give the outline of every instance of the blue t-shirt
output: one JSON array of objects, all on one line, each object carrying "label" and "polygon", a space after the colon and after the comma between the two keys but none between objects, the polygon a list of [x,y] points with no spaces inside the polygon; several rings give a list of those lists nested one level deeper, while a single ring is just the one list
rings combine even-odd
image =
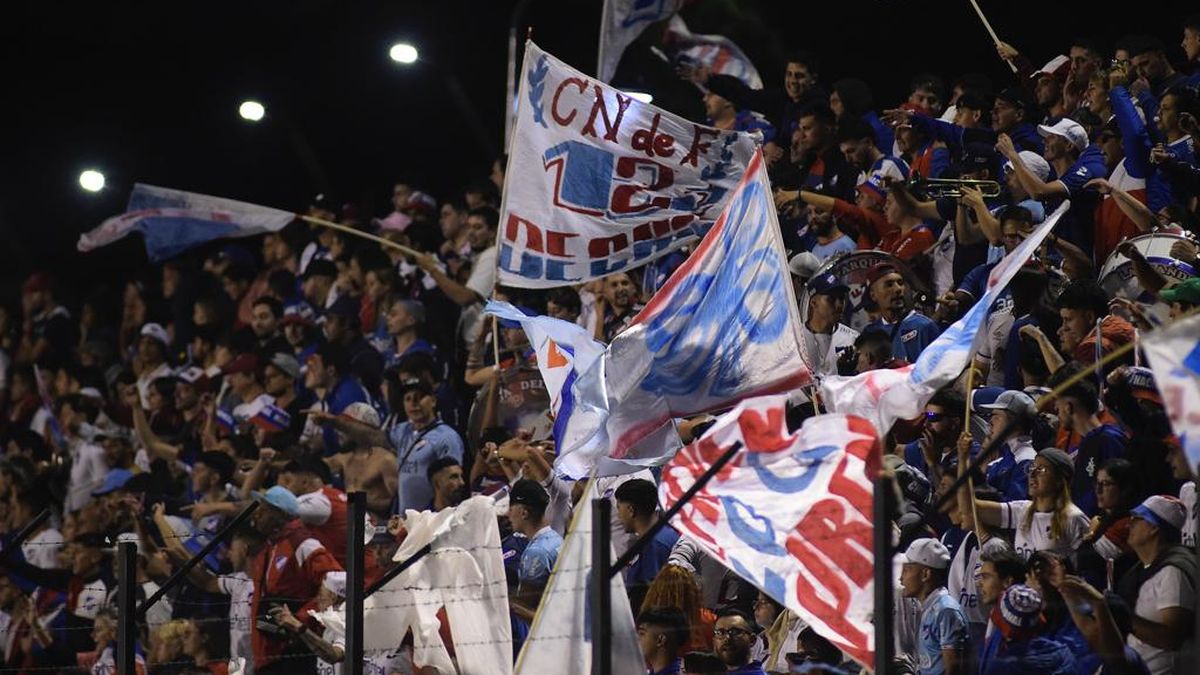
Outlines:
[{"label": "blue t-shirt", "polygon": [[1103,424],[1083,436],[1078,445],[1071,453],[1075,466],[1071,487],[1073,501],[1082,511],[1090,517],[1098,514],[1098,503],[1095,491],[1095,481],[1096,473],[1108,460],[1124,456],[1127,439],[1121,429],[1112,425]]},{"label": "blue t-shirt", "polygon": [[921,675],[940,675],[945,672],[941,654],[944,649],[966,651],[969,643],[969,635],[966,617],[958,602],[950,596],[946,588],[942,587],[935,590],[922,604],[917,653],[917,672]]},{"label": "blue t-shirt", "polygon": [[1004,388],[1010,390],[1019,390],[1023,388],[1023,378],[1020,371],[1022,340],[1020,334],[1021,328],[1026,325],[1040,326],[1037,320],[1034,316],[1027,314],[1014,320],[1005,343],[1004,360]]},{"label": "blue t-shirt", "polygon": [[[1034,453],[1024,452],[1025,457],[1018,461],[1012,451],[1009,442],[1005,442],[1001,447],[1000,457],[986,467],[986,483],[1001,493],[1005,502],[1028,499],[1028,472],[1033,462]],[[1030,441],[1026,439],[1023,445],[1029,445]]]},{"label": "blue t-shirt", "polygon": [[457,431],[439,420],[435,420],[432,424],[419,431],[409,422],[400,423],[389,432],[389,440],[397,452],[399,467],[398,501],[400,514],[404,514],[407,509],[422,511],[428,509],[433,499],[433,489],[427,477],[427,469],[432,462],[443,457],[452,457],[461,464],[464,456],[463,442]]},{"label": "blue t-shirt", "polygon": [[[893,357],[902,358],[910,363],[914,363],[923,349],[935,340],[941,332],[938,326],[932,319],[914,311],[901,320],[899,329],[895,331],[893,341]],[[880,319],[869,324],[864,330],[876,329],[891,333],[894,325]]]},{"label": "blue t-shirt", "polygon": [[844,234],[842,236],[826,244],[815,243],[811,251],[819,260],[824,261],[837,253],[854,251],[857,247],[854,241]]},{"label": "blue t-shirt", "polygon": [[624,577],[626,585],[641,585],[648,586],[668,560],[670,553],[679,536],[675,530],[668,526],[661,529],[655,536],[643,549],[637,557],[624,571]]},{"label": "blue t-shirt", "polygon": [[523,584],[531,583],[542,586],[546,584],[554,567],[563,539],[561,535],[548,526],[538,532],[531,538],[521,555],[518,571],[519,581]]}]

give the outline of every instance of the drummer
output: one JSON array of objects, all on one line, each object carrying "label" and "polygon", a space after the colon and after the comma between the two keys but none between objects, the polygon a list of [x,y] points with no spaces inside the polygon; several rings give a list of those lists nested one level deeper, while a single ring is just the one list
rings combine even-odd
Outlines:
[{"label": "drummer", "polygon": [[894,356],[914,364],[922,350],[938,337],[940,330],[937,323],[914,308],[909,296],[907,284],[899,269],[892,263],[884,262],[874,266],[867,272],[867,296],[879,307],[880,317],[868,325],[864,330],[873,328],[888,332],[892,335]]},{"label": "drummer", "polygon": [[[853,348],[858,332],[841,322],[850,288],[833,273],[826,272],[810,279],[806,286],[808,299],[807,318],[801,330],[805,355],[811,369],[817,376],[839,375],[839,358]],[[849,371],[843,374],[853,374]]]}]

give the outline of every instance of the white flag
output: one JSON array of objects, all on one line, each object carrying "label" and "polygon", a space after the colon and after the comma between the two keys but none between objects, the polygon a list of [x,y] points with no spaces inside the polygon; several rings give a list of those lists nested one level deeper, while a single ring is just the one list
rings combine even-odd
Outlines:
[{"label": "white flag", "polygon": [[688,28],[682,17],[676,15],[671,18],[665,38],[668,46],[674,51],[676,58],[685,57],[694,64],[704,65],[714,74],[727,75],[737,78],[753,89],[761,89],[764,85],[755,67],[742,51],[738,45],[725,36],[713,34],[694,34]]},{"label": "white flag", "polygon": [[651,24],[668,19],[676,13],[682,4],[682,0],[605,0],[601,24],[597,75],[602,82],[610,82],[615,73],[624,50]]},{"label": "white flag", "polygon": [[[576,508],[569,533],[562,545],[555,568],[544,592],[530,631],[516,665],[516,675],[547,675],[551,673],[574,673],[585,674],[591,672],[592,645],[591,638],[589,595],[592,581],[592,500],[596,498],[595,483],[592,479]],[[646,669],[639,645],[634,619],[622,578],[619,572],[610,581],[611,605],[611,647],[614,673],[644,673]]]},{"label": "white flag", "polygon": [[1161,393],[1172,428],[1179,439],[1189,465],[1194,469],[1200,462],[1200,316],[1194,316],[1176,322],[1164,328],[1149,333],[1142,339],[1141,344],[1154,375],[1156,385]]}]

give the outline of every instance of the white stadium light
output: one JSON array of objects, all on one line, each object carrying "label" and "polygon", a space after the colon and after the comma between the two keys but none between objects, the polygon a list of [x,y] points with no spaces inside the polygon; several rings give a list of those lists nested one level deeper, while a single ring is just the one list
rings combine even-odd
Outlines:
[{"label": "white stadium light", "polygon": [[265,107],[260,102],[252,100],[246,100],[240,104],[238,111],[240,116],[247,121],[256,122],[262,120],[265,114]]},{"label": "white stadium light", "polygon": [[82,189],[93,193],[101,191],[105,186],[105,175],[97,170],[89,169],[81,172],[79,176],[79,184]]},{"label": "white stadium light", "polygon": [[396,43],[390,48],[389,53],[390,58],[394,61],[401,64],[411,64],[417,61],[419,55],[417,49],[413,45],[406,43]]},{"label": "white stadium light", "polygon": [[646,104],[650,104],[653,100],[653,96],[649,93],[637,91],[627,91],[626,94],[634,99]]}]

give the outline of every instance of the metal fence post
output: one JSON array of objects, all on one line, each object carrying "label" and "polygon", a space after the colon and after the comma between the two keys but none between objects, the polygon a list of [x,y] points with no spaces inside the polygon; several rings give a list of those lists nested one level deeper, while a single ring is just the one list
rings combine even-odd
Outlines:
[{"label": "metal fence post", "polygon": [[[135,675],[136,669],[137,610],[136,599],[136,591],[137,587],[136,572],[137,545],[133,542],[123,542],[118,545],[118,624],[116,662],[117,672],[121,675]],[[104,650],[104,645],[97,645],[97,649]]]},{"label": "metal fence post", "polygon": [[344,608],[346,618],[345,653],[342,670],[346,675],[362,675],[364,647],[363,642],[363,621],[365,537],[366,533],[366,492],[356,491],[348,494],[349,519],[347,529],[346,584],[346,596]]},{"label": "metal fence post", "polygon": [[608,499],[600,498],[593,501],[592,523],[591,632],[592,653],[591,670],[592,675],[612,675],[611,592],[611,504]]}]

